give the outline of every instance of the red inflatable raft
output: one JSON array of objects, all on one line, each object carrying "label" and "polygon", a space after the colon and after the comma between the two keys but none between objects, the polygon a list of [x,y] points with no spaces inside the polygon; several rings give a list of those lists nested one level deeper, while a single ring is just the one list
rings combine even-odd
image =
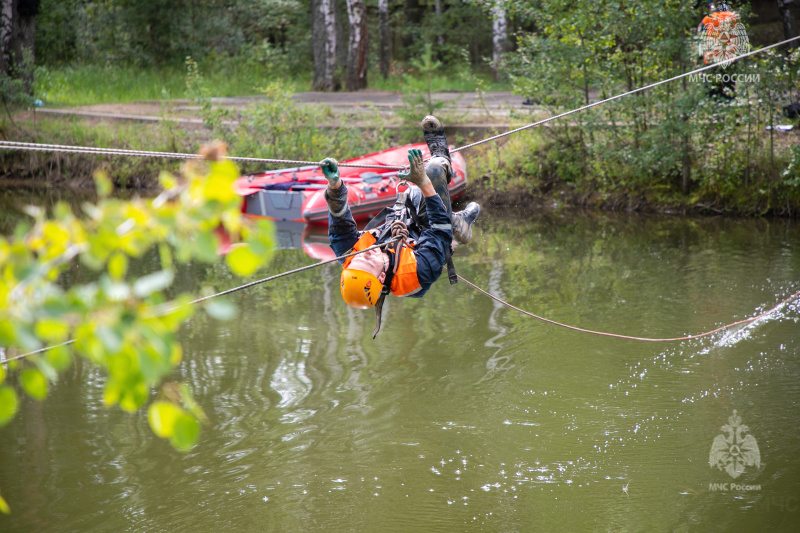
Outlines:
[{"label": "red inflatable raft", "polygon": [[[237,180],[235,185],[237,193],[243,197],[242,211],[248,215],[276,220],[328,225],[328,209],[323,195],[327,182],[318,166],[306,166],[271,171],[243,176]],[[352,167],[340,167],[340,175],[348,188],[348,200],[354,219],[358,222],[368,221],[386,207],[394,204],[399,182],[397,170],[368,169]],[[426,159],[430,155],[426,144],[421,143],[403,146],[345,161],[340,163],[360,163],[369,165],[408,166],[408,150],[412,148],[420,149]],[[456,200],[466,189],[466,163],[460,153],[454,153],[452,159],[454,175],[449,186],[451,199]]]}]

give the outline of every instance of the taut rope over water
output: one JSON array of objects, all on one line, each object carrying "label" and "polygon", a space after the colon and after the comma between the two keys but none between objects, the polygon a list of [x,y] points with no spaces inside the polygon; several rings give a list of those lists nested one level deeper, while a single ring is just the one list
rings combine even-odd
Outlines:
[{"label": "taut rope over water", "polygon": [[550,324],[579,332],[622,339],[649,342],[673,342],[696,339],[706,337],[718,332],[732,327],[757,321],[757,320],[766,316],[800,295],[800,291],[796,292],[769,310],[756,316],[731,323],[702,333],[680,337],[666,338],[654,338],[630,336],[597,331],[572,326],[539,316],[519,308],[482,289],[459,275],[459,279],[466,284],[483,294],[509,308],[520,313],[544,322]]},{"label": "taut rope over water", "polygon": [[[253,286],[272,281],[276,279],[338,261],[350,257],[367,252],[376,248],[381,248],[401,239],[402,235],[390,239],[385,242],[373,245],[362,250],[343,255],[327,260],[288,271],[255,281],[230,289],[196,299],[183,305],[184,306],[193,305],[221,296],[233,293]],[[0,364],[4,364],[12,361],[21,359],[59,347],[69,345],[75,342],[75,338],[60,344],[46,347],[23,354],[1,360]],[[177,306],[159,312],[156,316],[162,316],[168,314],[183,306]]]}]

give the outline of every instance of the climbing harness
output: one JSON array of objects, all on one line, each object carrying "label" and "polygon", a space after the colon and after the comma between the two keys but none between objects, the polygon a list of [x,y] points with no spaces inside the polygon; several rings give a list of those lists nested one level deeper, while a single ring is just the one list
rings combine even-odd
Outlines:
[{"label": "climbing harness", "polygon": [[[379,243],[391,234],[391,240],[397,243],[395,248],[390,248],[390,268],[387,270],[379,298],[376,304],[376,326],[372,335],[373,340],[377,335],[381,327],[383,302],[391,290],[391,283],[397,273],[404,248],[408,247],[413,249],[419,236],[419,232],[425,227],[418,215],[415,207],[409,197],[410,187],[400,193],[399,188],[406,182],[401,181],[397,189],[397,195],[395,203],[391,208],[387,207],[371,220],[364,231],[375,229],[383,223],[385,227],[377,239]],[[450,284],[457,283],[457,277],[452,259],[452,250],[449,246],[446,252],[446,262]]]}]

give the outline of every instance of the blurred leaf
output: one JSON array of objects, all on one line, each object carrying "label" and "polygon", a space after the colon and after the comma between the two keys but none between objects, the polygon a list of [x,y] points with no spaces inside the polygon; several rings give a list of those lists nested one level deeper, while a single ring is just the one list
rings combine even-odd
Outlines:
[{"label": "blurred leaf", "polygon": [[108,354],[112,354],[118,352],[122,346],[123,338],[115,329],[103,324],[98,326],[95,331],[95,335],[100,341]]},{"label": "blurred leaf", "polygon": [[189,388],[185,383],[181,383],[179,387],[181,398],[185,406],[194,417],[205,424],[209,423],[208,418],[203,410],[195,400]]},{"label": "blurred leaf", "polygon": [[122,409],[129,412],[134,412],[148,399],[148,390],[146,386],[143,382],[139,381],[133,385],[129,385],[123,389],[119,400],[119,404]]},{"label": "blurred leaf", "polygon": [[6,375],[5,365],[1,364],[0,365],[0,384],[2,384],[4,382]]},{"label": "blurred leaf", "polygon": [[170,364],[173,366],[177,366],[181,362],[183,354],[182,346],[177,342],[172,345],[172,352],[170,358]]},{"label": "blurred leaf", "polygon": [[111,377],[106,383],[104,392],[104,396],[103,401],[106,406],[110,406],[116,404],[119,400],[121,393],[121,386],[117,380]]},{"label": "blurred leaf", "polygon": [[0,344],[5,345],[9,345],[14,343],[15,337],[13,326],[11,322],[7,320],[0,320]]},{"label": "blurred leaf", "polygon": [[161,243],[158,248],[161,262],[161,266],[163,271],[172,271],[173,265],[172,252],[171,254],[170,247],[165,243]]},{"label": "blurred leaf", "polygon": [[35,328],[37,336],[46,341],[53,343],[59,343],[65,341],[69,333],[69,327],[65,322],[53,319],[43,319],[38,322]]},{"label": "blurred leaf", "polygon": [[131,287],[126,283],[122,281],[112,281],[109,277],[104,277],[101,281],[102,288],[105,293],[107,298],[111,301],[123,301],[129,298],[131,293]]},{"label": "blurred leaf", "polygon": [[230,320],[236,317],[238,311],[235,305],[227,299],[221,299],[218,298],[214,299],[208,300],[205,306],[207,313],[215,319],[225,321]]},{"label": "blurred leaf", "polygon": [[218,258],[217,249],[217,240],[215,235],[210,232],[202,232],[197,235],[195,244],[196,244],[195,252],[198,259],[201,261],[209,263],[215,262]]},{"label": "blurred leaf", "polygon": [[93,175],[98,196],[102,198],[108,197],[113,191],[113,184],[106,173],[102,171],[98,171]]},{"label": "blurred leaf", "polygon": [[37,350],[42,347],[42,343],[30,330],[26,325],[20,324],[16,329],[16,338],[21,348],[26,351],[32,351]]},{"label": "blurred leaf", "polygon": [[252,275],[257,269],[259,265],[258,257],[246,246],[242,246],[236,248],[226,256],[226,260],[232,271],[236,274],[242,277],[246,277]]},{"label": "blurred leaf", "polygon": [[175,420],[173,433],[170,437],[170,441],[173,446],[180,451],[187,451],[193,447],[197,442],[200,431],[200,426],[196,419],[184,412]]},{"label": "blurred leaf", "polygon": [[0,426],[4,425],[12,419],[16,413],[18,408],[18,398],[14,389],[10,386],[2,386],[0,389]]},{"label": "blurred leaf", "polygon": [[112,256],[108,264],[108,272],[112,279],[117,280],[123,279],[127,271],[128,265],[128,257],[120,252]]},{"label": "blurred leaf", "polygon": [[148,413],[148,420],[151,428],[156,435],[162,438],[170,438],[174,433],[176,421],[183,413],[183,410],[179,407],[172,403],[163,401],[156,401],[149,406]]},{"label": "blurred leaf", "polygon": [[58,373],[49,362],[47,359],[37,355],[32,358],[32,361],[42,373],[47,381],[51,382],[55,382],[58,377]]},{"label": "blurred leaf", "polygon": [[58,346],[49,350],[45,354],[45,358],[54,369],[61,372],[67,369],[71,365],[72,358],[70,349],[66,346]]},{"label": "blurred leaf", "polygon": [[37,400],[43,400],[46,398],[48,389],[47,380],[39,369],[27,368],[20,373],[20,380],[24,389],[28,395]]},{"label": "blurred leaf", "polygon": [[157,291],[161,291],[166,288],[172,283],[174,276],[174,272],[170,270],[163,270],[139,278],[133,285],[133,291],[136,296],[140,298],[143,298]]},{"label": "blurred leaf", "polygon": [[4,498],[0,495],[0,512],[4,514],[8,515],[12,512],[8,504]]}]

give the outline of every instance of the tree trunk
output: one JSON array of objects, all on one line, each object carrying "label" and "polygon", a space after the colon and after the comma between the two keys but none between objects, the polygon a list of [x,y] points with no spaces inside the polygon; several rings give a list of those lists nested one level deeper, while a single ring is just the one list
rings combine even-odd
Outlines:
[{"label": "tree trunk", "polygon": [[[797,36],[796,22],[791,9],[792,0],[776,0],[784,31],[784,38],[789,39]],[[789,48],[793,49],[799,46],[796,41],[789,44]]]},{"label": "tree trunk", "polygon": [[0,74],[8,75],[25,81],[25,92],[30,93],[32,89],[33,75],[33,68],[35,56],[34,40],[35,24],[35,16],[38,12],[39,0],[0,0]]},{"label": "tree trunk", "polygon": [[311,38],[313,66],[313,75],[312,90],[321,90],[325,83],[324,42],[322,27],[323,25],[320,5],[322,0],[311,0],[310,4],[311,10]]},{"label": "tree trunk", "polygon": [[346,91],[354,91],[365,88],[367,84],[367,26],[366,7],[363,0],[347,0],[347,9],[350,26],[345,87]]},{"label": "tree trunk", "polygon": [[388,0],[378,0],[379,28],[379,65],[381,74],[384,79],[388,78],[390,69],[390,53],[389,44],[390,40],[389,31],[389,13]]},{"label": "tree trunk", "polygon": [[313,86],[314,90],[330,91],[338,89],[338,85],[335,74],[336,68],[336,51],[337,47],[336,32],[336,22],[334,4],[333,0],[312,0],[312,43],[314,66],[314,77]]},{"label": "tree trunk", "polygon": [[507,43],[507,29],[508,27],[505,6],[505,0],[496,0],[495,4],[492,8],[492,16],[493,46],[492,65],[496,80],[500,80],[502,68],[502,59],[506,49]]},{"label": "tree trunk", "polygon": [[435,19],[437,27],[437,45],[440,47],[444,46],[445,42],[443,32],[442,30],[443,26],[443,22],[441,18],[443,13],[443,0],[435,0]]},{"label": "tree trunk", "polygon": [[12,29],[14,17],[13,0],[0,0],[0,74],[8,74],[11,66],[11,51]]}]

